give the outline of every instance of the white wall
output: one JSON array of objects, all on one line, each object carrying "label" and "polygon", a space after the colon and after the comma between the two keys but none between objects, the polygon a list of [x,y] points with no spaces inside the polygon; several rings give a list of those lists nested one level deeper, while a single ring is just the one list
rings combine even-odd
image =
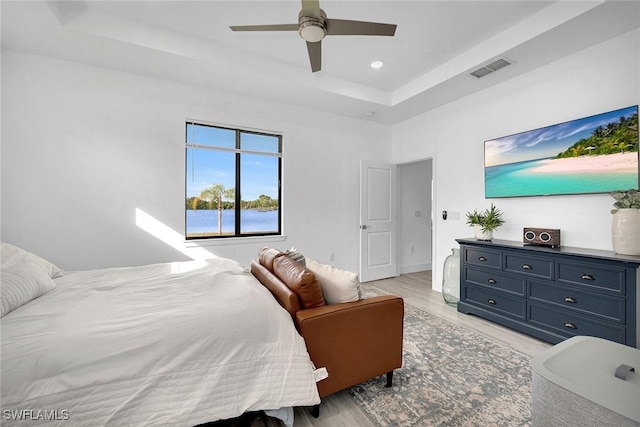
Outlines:
[{"label": "white wall", "polygon": [[[405,163],[438,155],[435,159],[434,289],[440,289],[442,263],[458,237],[471,237],[471,230],[464,224],[464,211],[490,205],[483,195],[483,140],[640,103],[640,32],[635,31],[479,93],[391,127],[232,94],[10,51],[2,52],[2,240],[25,247],[69,269],[142,264],[189,258],[183,252],[197,257],[197,248],[187,248],[179,237],[183,230],[184,166],[184,119],[191,118],[283,132],[285,152],[284,173],[284,228],[288,240],[205,246],[207,252],[248,262],[265,243],[281,248],[293,246],[325,263],[334,252],[336,266],[358,271],[358,173],[360,160]],[[495,203],[505,211],[507,223],[495,233],[497,239],[520,240],[522,226],[560,227],[564,245],[611,249],[609,228],[612,199],[607,195],[495,199]],[[136,225],[136,209],[141,209],[173,231],[173,248]],[[460,221],[442,220],[440,211],[460,212]]]},{"label": "white wall", "polygon": [[[359,161],[389,161],[391,127],[373,123],[206,89],[12,51],[2,51],[2,239],[34,252],[69,270],[131,265],[187,259],[200,254],[197,248],[187,248],[181,235],[184,227],[184,123],[186,118],[282,132],[284,148],[284,229],[286,241],[257,241],[205,246],[211,254],[234,258],[245,264],[255,257],[258,248],[267,244],[283,249],[296,245],[304,254],[326,262],[334,252],[336,266],[357,271],[359,235]],[[163,238],[168,244],[141,228],[141,224]],[[155,220],[142,222],[147,214]]]},{"label": "white wall", "polygon": [[431,197],[432,159],[398,165],[398,252],[398,269],[401,274],[431,269],[432,246],[431,225],[431,212],[432,202]]},{"label": "white wall", "polygon": [[595,195],[539,197],[485,200],[483,178],[483,141],[490,139],[640,103],[640,31],[636,30],[481,92],[452,103],[394,126],[392,156],[394,163],[402,163],[437,153],[435,164],[435,211],[460,212],[460,220],[443,220],[439,214],[435,215],[434,289],[441,290],[442,266],[445,258],[456,244],[455,238],[472,237],[473,233],[465,223],[465,211],[487,207],[492,201],[505,212],[506,224],[494,233],[494,238],[521,241],[523,226],[561,228],[562,245],[612,250],[610,233],[612,198],[606,194]]}]

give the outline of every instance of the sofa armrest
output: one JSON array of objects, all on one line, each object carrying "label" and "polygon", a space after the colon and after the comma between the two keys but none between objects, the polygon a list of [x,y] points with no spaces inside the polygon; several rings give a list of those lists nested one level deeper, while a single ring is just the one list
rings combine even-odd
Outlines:
[{"label": "sofa armrest", "polygon": [[402,366],[402,352],[404,303],[401,297],[387,295],[370,298],[355,302],[337,304],[301,310],[296,313],[296,320],[300,333],[304,337],[310,357],[317,368],[326,367],[329,374],[328,378],[318,382],[318,389],[321,397],[384,374]]},{"label": "sofa armrest", "polygon": [[293,318],[296,312],[300,309],[300,304],[297,295],[292,291],[277,277],[266,268],[254,260],[251,260],[251,273],[257,278],[259,282],[269,290],[282,307],[288,311]]}]

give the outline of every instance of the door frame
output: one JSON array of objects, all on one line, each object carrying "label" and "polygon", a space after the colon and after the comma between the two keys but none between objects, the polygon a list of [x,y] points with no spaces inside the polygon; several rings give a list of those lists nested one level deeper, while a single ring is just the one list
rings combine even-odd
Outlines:
[{"label": "door frame", "polygon": [[[436,272],[437,248],[437,240],[438,224],[436,212],[438,212],[437,208],[437,156],[435,153],[431,153],[424,156],[404,159],[393,163],[398,167],[409,164],[423,161],[432,160],[432,187],[431,191],[432,201],[430,214],[432,227],[431,232],[431,262],[432,266],[431,271],[432,289],[435,284]],[[398,247],[396,250],[397,253],[401,244],[400,239],[396,239]],[[399,192],[397,192],[397,196],[399,197]]]}]

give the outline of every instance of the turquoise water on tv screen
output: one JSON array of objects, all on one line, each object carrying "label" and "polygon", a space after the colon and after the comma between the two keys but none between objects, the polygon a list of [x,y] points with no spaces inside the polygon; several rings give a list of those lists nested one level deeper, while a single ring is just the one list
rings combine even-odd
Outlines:
[{"label": "turquoise water on tv screen", "polygon": [[638,172],[606,172],[602,171],[588,172],[558,172],[552,173],[532,172],[532,170],[548,160],[546,158],[490,167],[485,167],[485,198],[492,198],[543,195],[603,193],[634,188],[638,188]]}]

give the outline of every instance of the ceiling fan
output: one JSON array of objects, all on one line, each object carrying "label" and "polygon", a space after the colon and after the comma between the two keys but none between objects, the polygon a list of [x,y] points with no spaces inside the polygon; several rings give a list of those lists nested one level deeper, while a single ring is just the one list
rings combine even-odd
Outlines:
[{"label": "ceiling fan", "polygon": [[360,21],[335,19],[329,19],[319,5],[319,0],[302,0],[302,6],[297,24],[252,25],[242,26],[230,26],[231,31],[297,31],[302,38],[306,41],[312,72],[318,72],[321,68],[321,40],[328,35],[363,35],[386,36],[395,36],[396,24],[390,24]]}]

